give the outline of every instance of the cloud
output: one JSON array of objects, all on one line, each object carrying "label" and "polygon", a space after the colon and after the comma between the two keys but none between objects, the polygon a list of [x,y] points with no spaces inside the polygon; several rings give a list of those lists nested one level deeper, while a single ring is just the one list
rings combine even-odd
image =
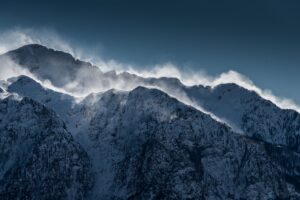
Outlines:
[{"label": "cloud", "polygon": [[5,57],[1,57],[0,64],[0,80],[5,80],[14,76],[25,75],[27,75],[31,73],[27,70],[21,67],[14,62],[8,57],[4,56]]},{"label": "cloud", "polygon": [[40,80],[33,74],[28,70],[26,68],[22,67],[16,63],[9,57],[5,56],[1,56],[0,59],[0,80],[2,81],[0,84],[1,87],[4,87],[5,90],[6,84],[10,84],[8,80],[13,77],[17,77],[18,76],[23,75],[27,76],[31,78],[45,87],[58,92],[67,94],[72,95],[62,88],[58,88],[52,85],[50,81],[46,80]]},{"label": "cloud", "polygon": [[56,32],[51,29],[45,28],[39,29],[37,32],[36,30],[27,28],[28,29],[20,28],[14,28],[12,29],[0,32],[0,54],[2,54],[8,51],[21,47],[21,46],[34,43],[44,45],[51,48],[71,53],[71,54],[76,56],[77,53],[71,45],[59,36]]},{"label": "cloud", "polygon": [[32,44],[39,44],[47,47],[53,49],[66,52],[70,54],[77,59],[83,60],[92,63],[97,66],[103,71],[107,71],[114,70],[120,71],[126,67],[130,67],[126,65],[119,63],[114,60],[105,60],[100,57],[96,52],[98,53],[100,44],[95,45],[95,47],[84,48],[73,45],[71,42],[61,36],[54,30],[50,28],[42,28],[36,29],[16,27],[8,30],[0,31],[0,54],[3,54],[11,50],[13,50],[25,45]]},{"label": "cloud", "polygon": [[[230,71],[222,73],[216,76],[211,76],[204,71],[186,70],[182,71],[176,66],[170,62],[170,63],[161,64],[144,68],[124,64],[112,59],[110,60],[104,60],[99,56],[90,51],[73,46],[64,38],[58,35],[54,30],[46,28],[38,29],[39,30],[33,29],[16,28],[6,31],[0,32],[0,54],[1,54],[27,44],[35,43],[47,46],[47,47],[67,52],[71,54],[76,58],[91,62],[99,67],[103,71],[115,70],[118,74],[125,71],[144,77],[173,77],[177,78],[186,85],[202,85],[215,87],[216,85],[226,83],[235,83],[245,88],[256,92],[262,97],[271,101],[281,108],[288,109],[293,109],[300,112],[300,107],[291,99],[275,96],[270,90],[262,89],[254,84],[249,78],[235,71]],[[77,77],[80,81],[75,81],[69,84],[67,89],[78,87],[82,82],[82,81],[89,80],[90,86],[94,85],[89,92],[94,92],[101,91],[112,88],[123,89],[127,90],[133,88],[140,83],[136,82],[129,84],[124,80],[118,82],[109,79],[104,82],[100,83],[101,79],[96,77],[90,80],[88,72],[82,72],[81,70]],[[3,63],[0,70],[0,79],[10,76],[24,74],[36,78],[31,74],[18,66],[10,60],[7,59],[5,65],[15,66],[3,69]],[[65,91],[63,89],[56,88],[48,81],[42,83],[53,89]],[[189,102],[188,101],[185,97],[185,102]]]},{"label": "cloud", "polygon": [[214,86],[224,83],[235,83],[249,90],[255,91],[257,93],[262,97],[273,102],[274,103],[278,106],[285,109],[292,109],[296,110],[300,113],[300,107],[292,100],[287,98],[275,96],[272,92],[271,90],[266,89],[262,89],[255,85],[250,79],[243,75],[235,71],[230,70],[226,73],[223,73],[214,79],[211,85]]}]

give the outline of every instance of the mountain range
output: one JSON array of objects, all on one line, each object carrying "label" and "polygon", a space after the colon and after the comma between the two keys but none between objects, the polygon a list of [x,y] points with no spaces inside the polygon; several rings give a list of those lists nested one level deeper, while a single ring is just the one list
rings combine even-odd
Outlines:
[{"label": "mountain range", "polygon": [[[86,62],[75,59],[72,55],[35,44],[21,47],[0,56],[0,67],[4,68],[8,67],[1,60],[9,58],[21,68],[29,71],[31,77],[26,74],[0,81],[0,199],[155,199],[242,199],[300,199],[300,115],[297,111],[280,108],[272,102],[263,98],[255,92],[246,89],[236,84],[222,84],[214,87],[198,85],[186,86],[180,80],[171,77],[147,78],[126,72],[118,73],[114,71],[102,72],[98,67]],[[48,82],[65,92],[44,86],[43,82]]]}]

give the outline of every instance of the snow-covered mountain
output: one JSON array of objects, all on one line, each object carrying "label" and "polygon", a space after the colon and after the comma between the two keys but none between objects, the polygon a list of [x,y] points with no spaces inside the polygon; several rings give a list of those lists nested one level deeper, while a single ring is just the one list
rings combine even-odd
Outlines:
[{"label": "snow-covered mountain", "polygon": [[[11,133],[5,129],[1,132],[0,139],[5,158],[1,165],[0,194],[7,199],[14,197],[26,198],[24,195],[35,194],[30,198],[43,199],[52,198],[40,192],[45,190],[41,187],[33,187],[32,181],[46,184],[50,188],[45,192],[57,190],[54,186],[50,187],[56,179],[42,179],[44,173],[46,177],[57,177],[62,176],[57,185],[60,191],[55,198],[62,199],[69,197],[96,199],[299,199],[300,183],[299,171],[300,167],[299,142],[300,116],[296,111],[281,109],[271,102],[264,99],[257,94],[234,84],[225,84],[214,87],[194,86],[186,86],[174,78],[145,78],[127,73],[118,74],[114,72],[103,73],[98,68],[87,63],[76,60],[68,54],[48,49],[38,45],[29,45],[8,53],[20,65],[31,70],[34,75],[42,81],[49,80],[57,87],[67,86],[69,81],[85,87],[95,82],[86,82],[85,78],[78,82],[78,70],[87,72],[98,71],[92,75],[98,76],[95,80],[102,79],[101,86],[105,83],[108,89],[116,85],[112,82],[127,83],[126,91],[111,89],[103,92],[93,93],[81,99],[46,88],[29,77],[21,76],[9,79],[2,88],[1,96],[0,111],[1,118],[0,127],[19,127]],[[15,166],[22,169],[22,175],[26,176],[29,188],[23,188],[24,183],[11,182],[9,170],[14,172]],[[37,157],[42,157],[36,161],[39,168],[32,168],[26,161],[19,163],[17,158]],[[63,81],[57,70],[66,66],[73,70],[63,72]],[[11,141],[11,137],[21,138],[11,145]],[[76,87],[64,87],[70,92],[75,91]],[[13,188],[15,196],[11,196],[8,187]],[[79,178],[73,179],[73,168]],[[47,135],[51,140],[44,140],[42,135]],[[140,86],[154,87],[159,89],[151,89]],[[224,123],[214,120],[219,117]],[[59,168],[48,167],[53,164]],[[49,70],[48,76],[43,75]]]},{"label": "snow-covered mountain", "polygon": [[[66,86],[65,89],[70,92],[84,88],[98,88],[98,90],[105,90],[113,88],[119,88],[127,90],[131,90],[140,85],[148,87],[156,87],[176,98],[195,107],[199,107],[227,123],[231,127],[235,129],[235,131],[244,133],[251,137],[280,145],[286,145],[293,149],[299,150],[300,114],[292,110],[287,110],[281,109],[271,102],[264,99],[254,92],[241,87],[235,84],[225,84],[219,85],[213,88],[209,86],[205,87],[201,85],[188,87],[182,84],[178,79],[166,77],[160,78],[145,78],[125,72],[120,74],[113,72],[102,73],[99,68],[88,63],[74,59],[71,55],[66,53],[49,49],[40,45],[28,45],[7,53],[19,64],[29,69],[35,75],[43,80],[49,80],[56,86]],[[69,82],[77,82],[71,87]],[[67,79],[66,83],[62,84],[61,83]],[[84,77],[88,74],[88,78]]]},{"label": "snow-covered mountain", "polygon": [[225,118],[228,122],[241,130],[245,134],[253,138],[275,144],[287,146],[292,149],[299,152],[300,148],[300,117],[299,113],[293,110],[281,109],[271,102],[262,98],[256,93],[252,91],[249,91],[235,84],[223,84],[215,87],[215,88],[199,86],[194,86],[186,89],[187,94],[192,100],[196,101],[204,108],[208,111],[213,113],[221,118]]},{"label": "snow-covered mountain", "polygon": [[75,103],[76,99],[72,96],[54,91],[46,88],[32,79],[26,76],[22,75],[18,77],[14,77],[8,80],[12,83],[7,87],[7,91],[16,93],[22,96],[25,96],[30,97],[52,109],[64,119],[66,116],[68,112],[73,106]]},{"label": "snow-covered mountain", "polygon": [[[166,198],[172,195],[176,199],[203,198],[207,199],[250,198],[291,198],[295,195],[293,183],[294,174],[289,180],[285,177],[289,175],[280,161],[280,157],[271,153],[279,147],[250,139],[233,132],[225,125],[215,121],[209,116],[181,103],[158,90],[139,87],[129,92],[121,92],[113,90],[98,94],[91,94],[64,114],[67,121],[74,120],[68,127],[86,151],[92,161],[93,169],[96,180],[91,197],[103,199],[126,198],[130,196],[134,199],[157,199],[159,194]],[[11,88],[18,88],[20,92],[25,79],[27,79],[25,87],[29,84],[39,89],[27,94],[43,104],[43,98],[40,98],[43,90],[48,91],[53,99],[61,99],[60,106],[66,103],[65,98],[58,98],[61,94],[56,92],[52,92],[45,88],[34,86],[39,84],[27,77],[22,76],[10,85],[19,87],[8,87],[10,92],[16,92]],[[61,111],[55,106],[51,108],[59,112]],[[200,177],[199,172],[202,178],[194,179],[194,175]],[[251,178],[254,183],[247,183]],[[165,188],[164,192],[159,190]]]},{"label": "snow-covered mountain", "polygon": [[91,120],[88,130],[90,139],[93,145],[97,147],[93,154],[99,156],[97,168],[101,174],[99,182],[105,181],[109,187],[104,189],[105,193],[100,193],[99,195],[105,194],[110,199],[114,197],[134,199],[244,199],[292,198],[291,185],[286,180],[282,169],[268,154],[263,143],[254,141],[232,132],[226,125],[218,123],[209,116],[181,103],[158,90],[139,87],[128,93],[122,93],[111,91],[101,95],[102,97],[97,103],[101,107]]},{"label": "snow-covered mountain", "polygon": [[23,98],[16,95],[11,95],[0,100],[0,158],[0,199],[79,199],[86,198],[94,181],[92,176],[90,159],[86,153],[67,131],[63,121],[57,117],[55,113],[44,106],[26,97]]},{"label": "snow-covered mountain", "polygon": [[36,75],[39,79],[44,80],[50,80],[56,86],[61,87],[73,81],[76,77],[76,75],[80,69],[87,69],[91,71],[96,68],[89,63],[81,61],[75,59],[69,54],[64,52],[52,50],[45,47],[37,44],[27,45],[13,51],[11,51],[3,55],[9,57],[18,64],[27,69]]}]

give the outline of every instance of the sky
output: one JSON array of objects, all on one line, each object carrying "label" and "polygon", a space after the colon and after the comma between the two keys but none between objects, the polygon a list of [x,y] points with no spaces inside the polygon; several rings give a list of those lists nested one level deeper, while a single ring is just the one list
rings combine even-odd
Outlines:
[{"label": "sky", "polygon": [[170,62],[177,66],[183,71],[187,70],[202,71],[213,76],[232,70],[236,71],[246,76],[261,88],[272,90],[274,94],[292,99],[300,105],[300,94],[299,90],[300,82],[300,0],[230,0],[224,1],[218,0],[180,1],[174,0],[154,1],[131,0],[89,1],[40,1],[28,0],[26,1],[2,1],[0,7],[0,32],[15,29],[52,30],[73,45],[80,47],[83,51],[90,52],[104,59],[111,60],[111,59],[146,70],[153,65]]}]

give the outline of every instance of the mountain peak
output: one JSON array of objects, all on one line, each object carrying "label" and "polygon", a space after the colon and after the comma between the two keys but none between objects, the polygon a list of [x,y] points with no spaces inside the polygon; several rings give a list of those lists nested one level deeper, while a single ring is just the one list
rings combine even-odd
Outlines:
[{"label": "mountain peak", "polygon": [[9,56],[13,56],[13,58],[17,58],[17,59],[21,60],[25,59],[24,56],[33,56],[37,58],[38,59],[42,59],[40,58],[41,56],[48,57],[54,57],[57,59],[63,59],[75,61],[77,60],[70,54],[63,51],[57,50],[50,48],[47,47],[40,44],[29,44],[20,47],[17,49],[10,51],[7,53]]},{"label": "mountain peak", "polygon": [[31,43],[33,44],[28,44],[20,47],[17,49],[24,49],[28,48],[35,49],[49,49],[49,48],[43,45],[35,43]]},{"label": "mountain peak", "polygon": [[129,93],[131,94],[138,95],[145,97],[148,97],[153,95],[156,96],[168,96],[167,94],[158,89],[154,88],[148,88],[143,86],[139,86],[137,87]]},{"label": "mountain peak", "polygon": [[8,81],[11,82],[15,83],[18,82],[20,84],[24,84],[22,85],[28,84],[32,84],[30,83],[34,84],[38,84],[36,81],[29,77],[24,75],[19,75],[21,76],[9,78]]},{"label": "mountain peak", "polygon": [[49,80],[57,87],[62,87],[67,84],[73,81],[77,77],[81,70],[94,71],[92,70],[96,68],[90,63],[81,61],[76,59],[70,54],[65,52],[52,49],[46,47],[39,44],[30,44],[21,47],[15,50],[8,52],[3,55],[10,57],[17,64],[27,69],[35,75],[38,79],[43,80]]}]

